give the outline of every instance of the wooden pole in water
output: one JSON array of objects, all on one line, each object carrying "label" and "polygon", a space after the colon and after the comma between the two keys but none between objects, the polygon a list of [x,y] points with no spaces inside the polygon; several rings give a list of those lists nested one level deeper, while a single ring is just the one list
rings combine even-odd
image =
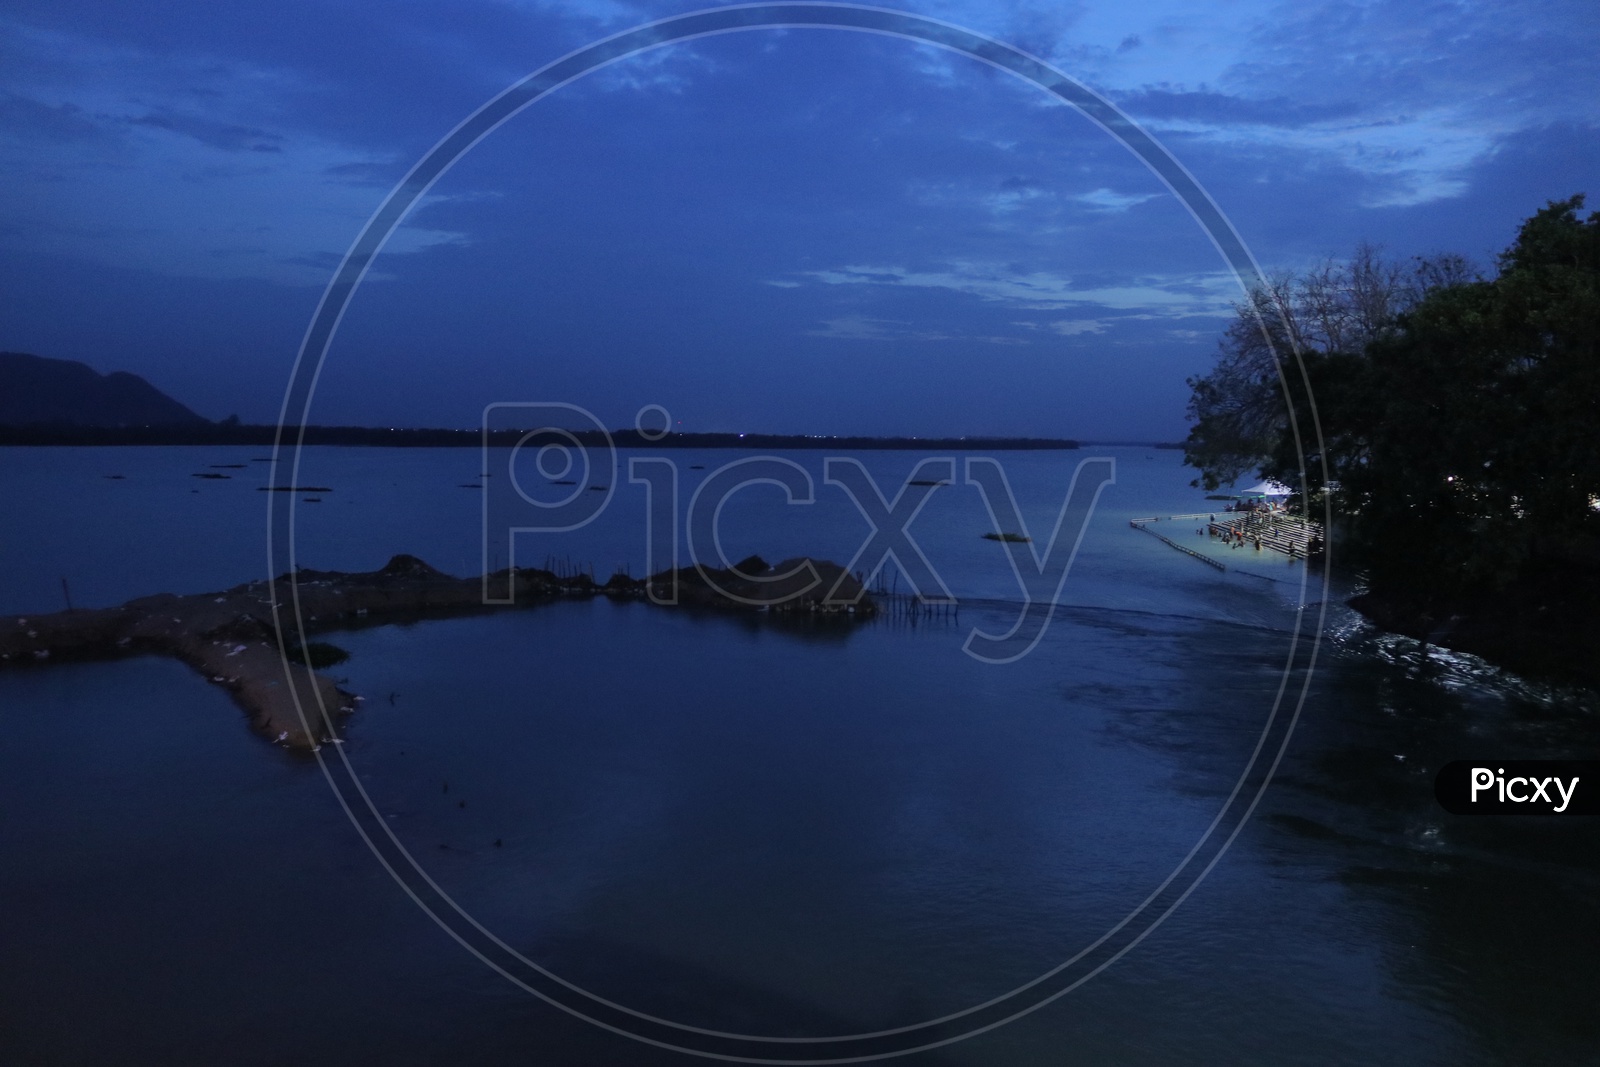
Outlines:
[{"label": "wooden pole in water", "polygon": [[70,592],[67,580],[64,576],[60,578],[67,610],[72,612],[73,606],[70,597]]}]

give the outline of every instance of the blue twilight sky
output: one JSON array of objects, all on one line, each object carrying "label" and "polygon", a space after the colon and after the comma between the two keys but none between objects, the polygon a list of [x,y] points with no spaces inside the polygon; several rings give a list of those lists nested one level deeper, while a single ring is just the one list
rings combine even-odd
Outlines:
[{"label": "blue twilight sky", "polygon": [[[398,231],[346,315],[318,389],[314,422],[475,427],[485,403],[522,400],[579,403],[619,426],[647,403],[664,404],[684,430],[1181,438],[1187,376],[1207,369],[1237,285],[1191,217],[1127,151],[1069,107],[969,59],[902,40],[834,30],[748,31],[655,50],[593,74],[532,106],[461,159]],[[703,6],[664,0],[126,3],[8,0],[0,20],[0,347],[137,372],[208,417],[273,421],[300,339],[333,266],[392,184],[448,130],[506,85],[567,51],[641,22]],[[1457,250],[1485,263],[1546,200],[1600,191],[1600,6],[1589,0],[1142,3],[916,0],[898,6],[987,33],[1048,60],[1123,108],[1170,149],[1213,196],[1265,268],[1296,268],[1370,238],[1395,256]]]}]

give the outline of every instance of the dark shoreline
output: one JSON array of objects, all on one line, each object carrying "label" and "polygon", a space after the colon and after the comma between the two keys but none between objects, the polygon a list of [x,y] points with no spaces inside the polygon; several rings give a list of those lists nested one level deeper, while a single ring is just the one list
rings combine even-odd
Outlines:
[{"label": "dark shoreline", "polygon": [[[684,449],[808,449],[944,451],[1069,450],[1080,448],[1080,442],[1070,439],[985,436],[953,437],[887,437],[856,435],[835,436],[759,433],[671,433],[653,440],[632,429],[604,433],[592,430],[569,431],[573,439],[586,446],[604,446],[608,441],[619,448]],[[0,446],[249,446],[269,448],[278,443],[280,430],[274,425],[186,425],[101,427],[48,425],[0,427]],[[281,431],[285,448],[295,444],[376,447],[514,447],[530,432],[522,429],[468,430],[317,426],[299,427],[286,426]]]},{"label": "dark shoreline", "polygon": [[1497,596],[1445,605],[1427,604],[1397,595],[1368,591],[1348,599],[1347,604],[1378,628],[1431,645],[1476,656],[1530,680],[1576,685],[1600,691],[1600,600],[1592,584],[1551,577],[1515,583]]}]

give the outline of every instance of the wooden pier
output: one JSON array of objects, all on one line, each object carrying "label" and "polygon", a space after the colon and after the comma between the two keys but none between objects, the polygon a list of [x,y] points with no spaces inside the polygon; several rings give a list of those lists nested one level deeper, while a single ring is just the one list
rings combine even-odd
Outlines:
[{"label": "wooden pier", "polygon": [[1276,513],[1263,514],[1247,512],[1236,514],[1208,523],[1208,532],[1218,537],[1229,538],[1253,548],[1257,547],[1282,553],[1293,559],[1304,559],[1319,552],[1322,541],[1321,524]]},{"label": "wooden pier", "polygon": [[1220,570],[1227,571],[1228,565],[1208,554],[1174,540],[1151,526],[1162,523],[1199,522],[1209,545],[1221,540],[1224,546],[1282,553],[1292,560],[1305,559],[1320,553],[1322,532],[1320,524],[1277,513],[1241,512],[1237,513],[1196,513],[1168,516],[1152,516],[1130,520],[1130,526],[1156,537],[1173,548]]}]

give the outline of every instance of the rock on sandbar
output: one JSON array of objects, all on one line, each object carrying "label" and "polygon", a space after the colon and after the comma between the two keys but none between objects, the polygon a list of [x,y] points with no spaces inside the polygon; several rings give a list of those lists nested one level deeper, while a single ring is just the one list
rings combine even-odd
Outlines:
[{"label": "rock on sandbar", "polygon": [[[858,580],[834,563],[799,558],[771,567],[755,556],[730,569],[685,568],[635,580],[618,575],[601,587],[587,575],[560,577],[549,571],[514,568],[465,580],[442,573],[416,557],[398,554],[378,571],[353,573],[302,569],[271,581],[255,581],[218,593],[146,596],[115,608],[0,618],[0,667],[19,667],[147,654],[170,655],[188,664],[208,680],[229,690],[261,733],[294,749],[313,750],[336,732],[324,716],[352,712],[358,698],[296,659],[310,634],[389,619],[455,615],[524,607],[566,596],[606,596],[738,610],[870,617],[877,608]],[[484,592],[490,582],[513,593],[511,604],[484,604]]]}]

